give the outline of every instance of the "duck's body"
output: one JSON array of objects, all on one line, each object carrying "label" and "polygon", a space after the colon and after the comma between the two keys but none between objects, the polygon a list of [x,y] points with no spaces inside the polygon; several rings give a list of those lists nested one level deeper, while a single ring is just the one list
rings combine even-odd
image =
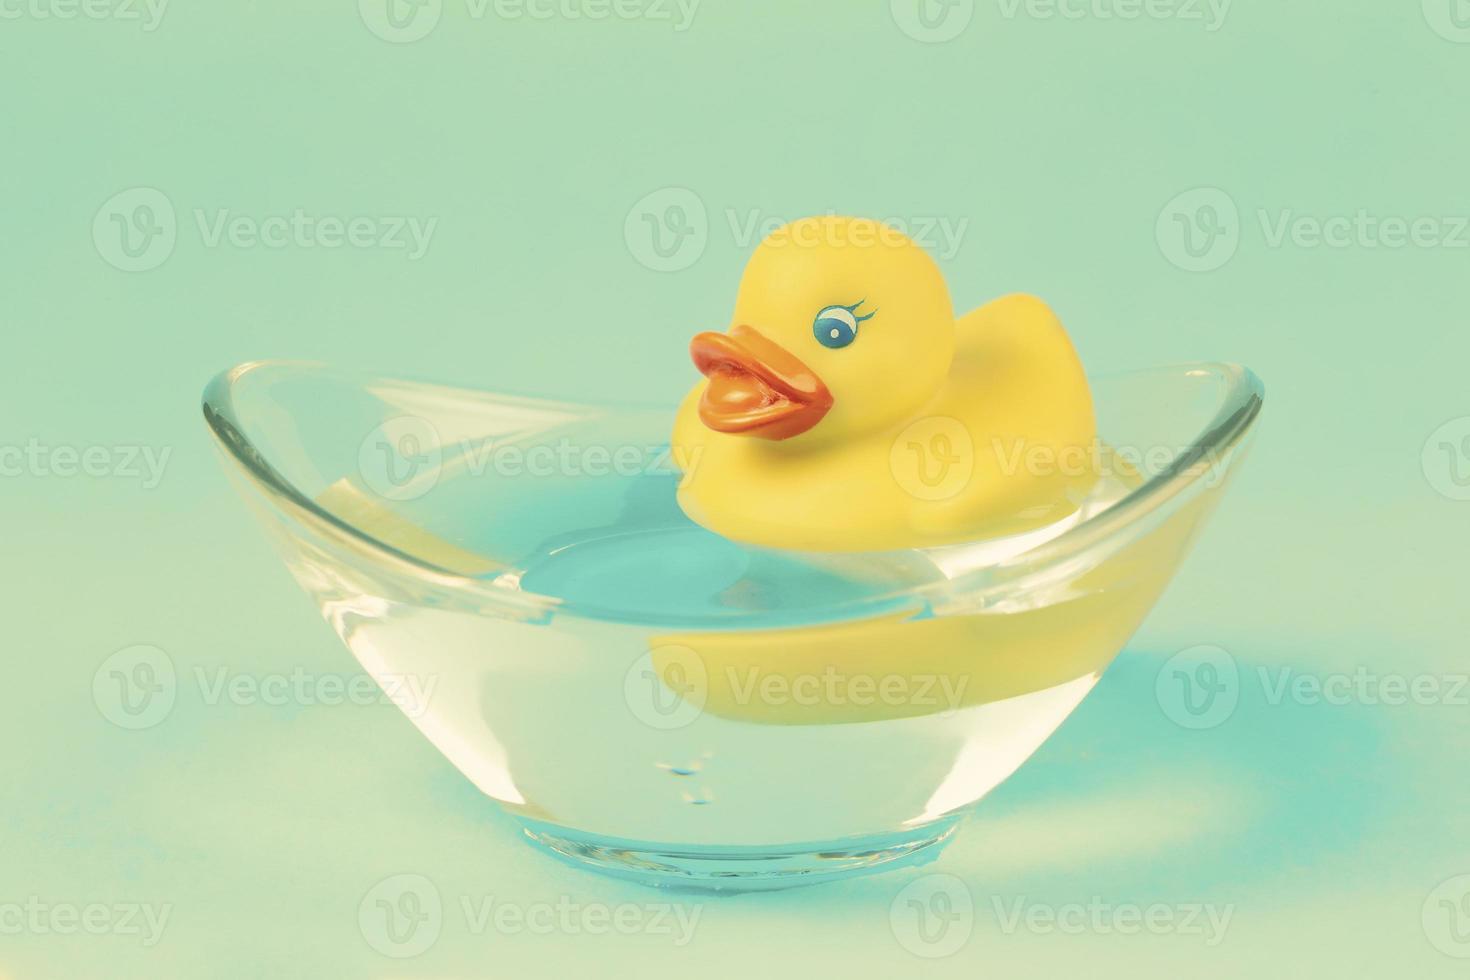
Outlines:
[{"label": "duck's body", "polygon": [[1081,363],[1059,321],[1041,300],[1025,296],[1003,297],[955,321],[941,275],[921,249],[882,226],[853,219],[809,218],[810,228],[850,240],[860,224],[884,230],[884,239],[870,246],[762,244],[746,270],[731,334],[696,337],[695,360],[708,377],[685,398],[674,425],[673,442],[689,465],[678,498],[692,520],[733,539],[764,546],[817,551],[871,551],[942,545],[1021,532],[1058,521],[1073,512],[1095,479],[1090,451],[1096,432],[1090,395]]}]

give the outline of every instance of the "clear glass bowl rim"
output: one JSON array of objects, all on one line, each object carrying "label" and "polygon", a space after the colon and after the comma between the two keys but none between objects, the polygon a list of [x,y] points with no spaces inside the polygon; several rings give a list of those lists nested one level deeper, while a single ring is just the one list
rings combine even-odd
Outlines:
[{"label": "clear glass bowl rim", "polygon": [[[1216,413],[1170,464],[1112,506],[1055,537],[1000,562],[946,579],[842,602],[820,610],[823,619],[853,618],[893,611],[893,604],[905,600],[934,604],[962,596],[966,604],[992,602],[1072,576],[1141,537],[1203,487],[1217,461],[1229,460],[1247,439],[1264,405],[1264,385],[1252,371],[1236,363],[1198,362],[1105,373],[1090,380],[1116,382],[1153,376],[1212,375],[1226,386]],[[518,616],[555,613],[604,622],[610,617],[597,610],[584,610],[559,597],[529,593],[495,579],[465,576],[395,548],[329,512],[279,472],[245,436],[233,394],[244,378],[259,371],[291,372],[328,378],[361,389],[384,384],[421,386],[447,393],[486,395],[502,401],[595,412],[667,412],[672,420],[673,406],[611,399],[593,404],[510,390],[477,390],[333,367],[319,362],[272,359],[245,362],[214,377],[204,391],[202,406],[207,424],[216,442],[252,483],[287,514],[388,571]],[[731,629],[730,618],[682,619],[685,628]]]}]

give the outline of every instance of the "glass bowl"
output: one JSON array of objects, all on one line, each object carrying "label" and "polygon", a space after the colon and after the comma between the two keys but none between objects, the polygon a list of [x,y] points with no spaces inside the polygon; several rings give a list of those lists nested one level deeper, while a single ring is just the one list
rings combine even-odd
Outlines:
[{"label": "glass bowl", "polygon": [[[1241,366],[1200,363],[1093,379],[1100,431],[1107,440],[1088,455],[1105,478],[1069,521],[999,541],[886,554],[805,554],[739,546],[692,524],[674,502],[681,469],[667,447],[673,407],[593,405],[358,376],[311,364],[256,361],[219,375],[204,393],[204,414],[234,480],[280,545],[288,567],[368,673],[463,774],[520,821],[529,839],[562,859],[651,884],[750,889],[808,883],[932,860],[968,810],[1020,766],[1083,699],[1162,593],[1227,482],[1263,402],[1260,382]],[[1029,456],[1016,447],[1015,465],[1068,465]]]}]

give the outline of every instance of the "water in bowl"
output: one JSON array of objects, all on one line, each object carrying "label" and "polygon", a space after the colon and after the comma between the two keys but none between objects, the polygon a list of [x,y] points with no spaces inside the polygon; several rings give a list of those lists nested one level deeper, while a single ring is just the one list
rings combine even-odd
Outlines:
[{"label": "water in bowl", "polygon": [[[1090,596],[1059,597],[1036,608],[935,610],[912,593],[1028,547],[1066,527],[989,545],[881,554],[809,555],[744,547],[691,524],[676,507],[674,475],[649,473],[599,482],[585,479],[493,480],[447,466],[430,492],[393,503],[348,480],[320,496],[322,506],[420,560],[480,579],[506,603],[475,603],[425,590],[365,585],[328,558],[303,548],[294,569],[346,644],[443,753],[488,794],[535,824],[612,839],[697,847],[782,846],[912,831],[939,824],[977,800],[1019,767],[1086,695],[1118,641]],[[1078,517],[1110,505],[1123,488],[1105,485]],[[516,602],[529,594],[554,601]]]}]

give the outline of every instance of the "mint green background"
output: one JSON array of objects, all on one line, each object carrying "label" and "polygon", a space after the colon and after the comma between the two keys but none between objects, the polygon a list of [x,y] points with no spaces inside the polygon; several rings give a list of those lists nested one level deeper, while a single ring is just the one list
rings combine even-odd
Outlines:
[{"label": "mint green background", "polygon": [[[1215,32],[1196,21],[1043,18],[981,0],[963,34],[935,45],[905,36],[881,0],[705,1],[684,33],[666,22],[472,17],[454,0],[422,41],[392,44],[368,31],[353,4],[175,3],[152,32],[130,21],[4,17],[0,36],[0,445],[145,445],[172,450],[165,479],[0,477],[8,665],[0,810],[0,901],[172,903],[163,942],[145,950],[134,936],[0,934],[0,977],[647,976],[1274,976],[1458,976],[1467,968],[1431,945],[1420,919],[1431,889],[1470,868],[1465,822],[1469,706],[1269,705],[1255,671],[1463,674],[1470,614],[1464,596],[1470,505],[1437,492],[1420,452],[1440,424],[1470,415],[1470,248],[1271,247],[1257,215],[1470,215],[1464,96],[1470,85],[1470,45],[1436,32],[1417,0],[1238,0]],[[535,854],[392,707],[208,706],[189,682],[165,722],[137,733],[114,728],[92,704],[92,674],[111,652],[141,642],[164,648],[182,672],[351,674],[354,665],[294,586],[221,476],[197,413],[198,390],[214,372],[251,357],[300,357],[461,383],[603,394],[633,386],[671,402],[691,381],[686,336],[725,321],[744,252],[726,215],[787,218],[825,210],[970,222],[959,252],[944,264],[960,308],[1013,289],[1041,293],[1059,309],[1092,370],[1214,358],[1250,364],[1268,383],[1267,417],[1249,465],[1175,586],[1095,695],[1023,771],[993,796],[933,869],[963,877],[977,898],[974,935],[951,959],[921,960],[889,929],[889,902],[918,871],[821,889],[710,902],[688,948],[654,937],[470,934],[454,916],[424,956],[396,963],[373,952],[355,926],[358,900],[386,874],[423,873],[447,896],[492,894],[507,901],[648,902],[657,896],[566,869]],[[194,209],[262,216],[302,208],[315,214],[438,217],[430,252],[205,247]],[[1001,931],[990,899],[1234,904],[1225,941],[1208,948],[1200,937]],[[1228,648],[1245,676],[1238,712],[1218,729],[1184,732],[1159,713],[1152,691],[1162,658],[1203,642]],[[93,216],[118,191],[158,187],[179,213],[177,248],[158,269],[126,274],[104,261],[92,239]],[[689,269],[661,274],[640,265],[624,239],[624,218],[643,196],[670,185],[694,190],[710,215],[707,248]],[[1238,253],[1220,269],[1190,274],[1170,263],[1154,232],[1161,208],[1193,187],[1223,188],[1240,209]]]}]

